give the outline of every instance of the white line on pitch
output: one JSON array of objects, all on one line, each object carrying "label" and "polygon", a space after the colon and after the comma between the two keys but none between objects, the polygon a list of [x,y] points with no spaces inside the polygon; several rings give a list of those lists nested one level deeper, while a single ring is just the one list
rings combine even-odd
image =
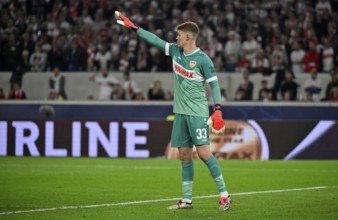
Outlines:
[{"label": "white line on pitch", "polygon": [[39,169],[44,168],[48,169],[53,168],[81,168],[85,169],[92,168],[113,169],[136,169],[153,170],[172,169],[172,167],[168,167],[162,166],[164,167],[142,166],[133,166],[105,165],[72,165],[52,164],[47,165],[49,166],[44,165],[40,165],[20,164],[0,164],[0,167],[38,167]]},{"label": "white line on pitch", "polygon": [[[48,166],[44,165],[30,164],[21,164],[17,163],[15,164],[0,164],[0,167],[29,167],[34,168],[38,167],[39,169],[43,168],[47,169],[54,168],[72,168],[86,169],[90,168],[101,169],[110,169],[114,170],[125,169],[133,169],[138,170],[136,169],[145,170],[161,170],[165,169],[168,170],[173,168],[169,166],[161,166],[157,167],[151,166],[134,166],[112,165],[97,165],[93,164],[89,165],[74,165],[68,164],[70,165],[64,164],[49,164]],[[318,171],[328,173],[337,173],[338,171],[338,170],[324,170],[316,169],[318,170],[310,169],[295,169],[289,170],[285,169],[278,169],[260,168],[259,172],[260,171],[265,172],[263,171],[269,172],[271,171],[284,172],[287,170],[287,172],[312,172]],[[230,170],[251,170],[251,168],[238,168],[228,167],[225,169]]]},{"label": "white line on pitch", "polygon": [[[169,198],[167,199],[145,200],[135,201],[116,203],[100,204],[92,205],[70,206],[64,206],[52,208],[45,208],[26,210],[21,210],[5,212],[0,212],[0,215],[18,214],[25,213],[44,212],[48,211],[65,210],[70,209],[91,208],[103,207],[116,206],[121,206],[137,204],[149,203],[160,202],[178,200],[182,198]],[[312,190],[325,189],[330,187],[328,186],[315,186],[317,187],[299,188],[283,189],[277,190],[273,190],[259,191],[247,192],[233,193],[230,195],[235,196],[259,194],[279,193],[284,192],[301,191]],[[197,196],[193,198],[195,199],[210,198],[217,197],[220,195],[208,195],[206,196]]]}]

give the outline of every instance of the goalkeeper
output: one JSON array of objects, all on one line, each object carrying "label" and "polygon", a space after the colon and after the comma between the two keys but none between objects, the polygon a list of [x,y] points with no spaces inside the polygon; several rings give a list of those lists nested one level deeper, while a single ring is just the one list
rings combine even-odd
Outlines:
[{"label": "goalkeeper", "polygon": [[[220,194],[219,209],[223,211],[229,209],[231,201],[230,196],[226,188],[221,170],[218,162],[211,152],[209,146],[209,129],[215,133],[221,133],[224,129],[224,122],[220,104],[221,98],[219,85],[212,61],[207,55],[196,46],[196,42],[199,32],[198,26],[192,22],[186,22],[181,24],[176,27],[177,35],[177,43],[169,43],[161,39],[155,35],[139,27],[118,11],[114,12],[119,18],[118,23],[127,27],[136,32],[139,37],[162,50],[168,56],[172,57],[174,78],[174,99],[173,110],[175,114],[171,138],[172,142],[172,147],[177,147],[182,166],[182,198],[174,205],[167,208],[172,209],[187,209],[193,207],[192,198],[192,191],[194,175],[193,146],[195,146],[199,157],[201,158],[208,168],[218,188]],[[214,111],[208,121],[209,111],[205,88],[205,82],[209,83],[211,88],[214,104]]]}]

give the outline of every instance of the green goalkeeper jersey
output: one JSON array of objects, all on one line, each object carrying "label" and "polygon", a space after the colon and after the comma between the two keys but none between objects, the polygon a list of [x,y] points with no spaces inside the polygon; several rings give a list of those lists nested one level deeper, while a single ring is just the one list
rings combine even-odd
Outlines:
[{"label": "green goalkeeper jersey", "polygon": [[208,117],[209,115],[208,103],[205,88],[205,82],[209,82],[216,79],[214,68],[210,58],[203,52],[199,49],[197,49],[193,52],[189,54],[184,54],[183,50],[176,45],[178,44],[169,44],[164,52],[172,58],[174,78],[174,113],[188,115]]},{"label": "green goalkeeper jersey", "polygon": [[177,44],[165,42],[153,34],[140,28],[137,33],[142,38],[164,51],[166,55],[172,58],[174,78],[174,113],[196,116],[209,117],[209,112],[208,103],[206,95],[205,82],[211,83],[215,81],[214,91],[212,91],[214,102],[220,102],[220,93],[216,75],[212,61],[205,53],[198,48],[190,54],[185,54],[182,48],[179,48]]}]

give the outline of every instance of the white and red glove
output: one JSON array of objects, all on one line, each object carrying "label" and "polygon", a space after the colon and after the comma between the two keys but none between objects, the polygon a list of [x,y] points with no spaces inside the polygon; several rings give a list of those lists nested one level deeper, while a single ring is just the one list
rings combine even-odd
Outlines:
[{"label": "white and red glove", "polygon": [[216,134],[220,134],[220,133],[224,132],[225,128],[225,124],[223,119],[222,116],[221,105],[217,103],[214,107],[214,111],[212,115],[209,118],[207,122],[208,126],[209,124],[210,130],[211,132]]},{"label": "white and red glove", "polygon": [[117,23],[121,25],[125,26],[132,29],[132,30],[136,31],[140,28],[136,25],[128,18],[118,11],[115,11],[115,15],[119,17],[122,20],[117,20]]}]

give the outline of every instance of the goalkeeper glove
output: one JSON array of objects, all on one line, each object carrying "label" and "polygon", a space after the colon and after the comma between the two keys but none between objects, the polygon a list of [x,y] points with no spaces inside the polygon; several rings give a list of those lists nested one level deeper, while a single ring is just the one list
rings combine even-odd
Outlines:
[{"label": "goalkeeper glove", "polygon": [[133,23],[133,22],[128,19],[130,18],[128,18],[118,11],[115,11],[115,15],[119,17],[122,20],[117,20],[118,25],[119,24],[127,27],[130,28],[136,32],[139,28],[138,26]]},{"label": "goalkeeper glove", "polygon": [[225,124],[223,119],[222,116],[221,105],[217,103],[214,107],[214,112],[209,118],[207,122],[207,123],[209,126],[212,133],[219,134],[223,132],[224,132],[225,128]]}]

